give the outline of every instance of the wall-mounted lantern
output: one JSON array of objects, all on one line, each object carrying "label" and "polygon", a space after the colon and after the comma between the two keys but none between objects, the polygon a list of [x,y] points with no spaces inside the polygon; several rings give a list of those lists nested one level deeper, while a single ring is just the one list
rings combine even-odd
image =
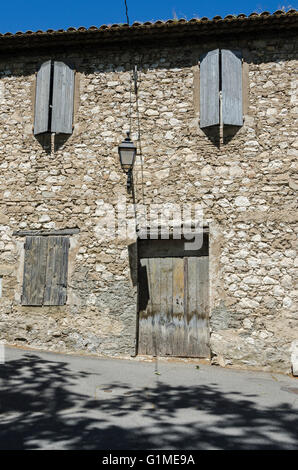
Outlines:
[{"label": "wall-mounted lantern", "polygon": [[127,189],[129,193],[132,186],[132,173],[133,167],[135,160],[137,149],[133,142],[131,141],[130,136],[130,132],[127,132],[127,136],[125,140],[118,146],[118,151],[121,165],[123,169],[127,175]]}]

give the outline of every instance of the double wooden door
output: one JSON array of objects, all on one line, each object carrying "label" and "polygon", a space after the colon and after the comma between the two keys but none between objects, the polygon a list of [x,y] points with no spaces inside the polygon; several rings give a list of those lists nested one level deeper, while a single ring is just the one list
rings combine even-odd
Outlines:
[{"label": "double wooden door", "polygon": [[139,281],[139,344],[138,350],[139,354],[159,356],[208,357],[210,353],[209,344],[209,323],[208,319],[209,311],[208,305],[209,295],[209,263],[208,252],[205,246],[197,252],[185,252],[181,244],[176,241],[164,241],[156,245],[156,249],[148,250],[148,246],[140,250]]}]

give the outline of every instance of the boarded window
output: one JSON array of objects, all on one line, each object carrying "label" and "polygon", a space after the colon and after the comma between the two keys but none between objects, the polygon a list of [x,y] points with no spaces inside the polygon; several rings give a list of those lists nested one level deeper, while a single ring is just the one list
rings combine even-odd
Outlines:
[{"label": "boarded window", "polygon": [[[226,125],[243,126],[242,94],[242,56],[239,51],[221,50],[217,49],[209,52],[201,57],[200,62],[200,127],[203,128],[220,124]],[[220,101],[220,94],[222,98]]]},{"label": "boarded window", "polygon": [[35,107],[34,130],[35,135],[47,132],[70,134],[72,133],[73,119],[74,95],[74,70],[65,63],[56,61],[46,61],[40,68],[37,74]]},{"label": "boarded window", "polygon": [[26,238],[25,247],[25,258],[24,269],[23,286],[22,305],[40,306],[45,305],[65,305],[67,297],[67,281],[68,261],[69,241],[68,237],[62,236],[30,236]]}]

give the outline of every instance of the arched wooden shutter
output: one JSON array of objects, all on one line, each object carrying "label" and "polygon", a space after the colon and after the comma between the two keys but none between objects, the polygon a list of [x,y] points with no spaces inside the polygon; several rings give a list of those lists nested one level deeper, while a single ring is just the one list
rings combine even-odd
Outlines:
[{"label": "arched wooden shutter", "polygon": [[51,61],[48,61],[42,64],[37,74],[36,83],[35,111],[34,128],[34,135],[50,131],[49,130],[49,113],[50,97],[51,75]]},{"label": "arched wooden shutter", "polygon": [[54,61],[53,88],[52,112],[51,127],[51,132],[70,134],[72,133],[74,97],[74,70],[64,63]]},{"label": "arched wooden shutter", "polygon": [[222,53],[222,116],[223,124],[226,125],[242,126],[243,124],[242,90],[242,54],[238,51],[222,50],[221,55]]},{"label": "arched wooden shutter", "polygon": [[203,128],[211,126],[218,125],[220,121],[219,102],[219,50],[217,49],[204,54],[201,58],[200,63],[200,127]]}]

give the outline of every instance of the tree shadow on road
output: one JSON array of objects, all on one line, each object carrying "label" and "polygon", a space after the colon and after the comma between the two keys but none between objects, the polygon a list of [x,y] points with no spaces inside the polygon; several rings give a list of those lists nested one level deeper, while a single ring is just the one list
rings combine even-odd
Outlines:
[{"label": "tree shadow on road", "polygon": [[1,392],[0,399],[0,449],[28,449],[49,448],[109,450],[122,449],[209,449],[213,448],[230,450],[243,449],[293,449],[297,447],[298,427],[298,416],[288,402],[274,408],[263,408],[257,407],[252,395],[235,392],[226,394],[219,390],[217,385],[173,386],[163,383],[160,379],[152,383],[152,387],[134,388],[133,384],[115,383],[104,385],[98,397],[94,399],[94,389],[85,395],[76,391],[78,382],[87,381],[91,374],[87,372],[74,372],[66,362],[43,359],[36,355],[27,353],[20,359],[8,361],[0,369]]}]

